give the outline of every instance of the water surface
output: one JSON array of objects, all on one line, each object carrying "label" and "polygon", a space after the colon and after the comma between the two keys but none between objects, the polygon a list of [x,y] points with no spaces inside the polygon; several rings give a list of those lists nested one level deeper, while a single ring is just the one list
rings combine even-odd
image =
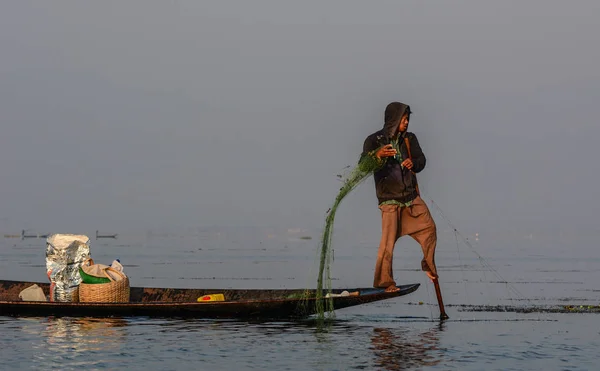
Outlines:
[{"label": "water surface", "polygon": [[[493,305],[600,304],[600,292],[596,284],[600,276],[600,258],[577,255],[577,251],[562,248],[559,241],[516,237],[473,242],[473,246],[485,260],[481,260],[463,243],[457,245],[452,232],[441,232],[437,257],[445,300],[451,320],[439,324],[434,289],[419,270],[420,249],[414,242],[402,239],[396,250],[395,274],[399,284],[417,282],[423,283],[418,291],[408,296],[338,311],[336,320],[325,329],[309,319],[295,322],[201,320],[130,318],[18,318],[0,317],[0,369],[111,369],[150,370],[229,369],[330,370],[368,369],[401,370],[411,369],[502,370],[544,369],[595,370],[600,338],[600,317],[596,314],[574,314],[466,312],[459,305]],[[91,249],[94,260],[106,264],[119,257],[134,286],[224,288],[293,288],[315,286],[319,231],[287,230],[256,228],[200,228],[186,231],[154,231],[143,233],[120,233],[117,240],[91,240]],[[379,236],[339,232],[334,237],[333,287],[369,287],[371,282]],[[15,239],[3,238],[0,249],[0,270],[4,279],[45,281],[44,239]]]}]

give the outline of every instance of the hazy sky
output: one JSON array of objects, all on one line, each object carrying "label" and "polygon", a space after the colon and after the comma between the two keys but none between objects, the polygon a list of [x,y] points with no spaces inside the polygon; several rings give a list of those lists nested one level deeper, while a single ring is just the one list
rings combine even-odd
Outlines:
[{"label": "hazy sky", "polygon": [[[425,196],[434,200],[462,229],[498,228],[594,229],[600,210],[598,163],[600,74],[600,1],[585,1],[313,1],[35,1],[3,1],[0,13],[0,168],[2,172],[0,226],[6,233],[28,228],[41,232],[78,233],[78,228],[113,230],[138,228],[222,225],[245,226],[320,227],[341,183],[336,176],[345,166],[356,164],[365,137],[382,127],[384,106],[395,99],[410,104],[414,112],[409,130],[417,134],[428,161],[419,178]],[[371,178],[345,200],[338,214],[339,226],[378,226],[380,216]]]}]

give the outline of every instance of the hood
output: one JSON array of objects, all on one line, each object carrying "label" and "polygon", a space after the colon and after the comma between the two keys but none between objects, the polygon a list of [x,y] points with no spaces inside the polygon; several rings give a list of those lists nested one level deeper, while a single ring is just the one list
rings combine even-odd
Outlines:
[{"label": "hood", "polygon": [[410,107],[406,104],[399,102],[391,102],[386,108],[384,118],[384,132],[388,138],[392,138],[397,131],[399,126],[400,120],[405,112],[411,113]]}]

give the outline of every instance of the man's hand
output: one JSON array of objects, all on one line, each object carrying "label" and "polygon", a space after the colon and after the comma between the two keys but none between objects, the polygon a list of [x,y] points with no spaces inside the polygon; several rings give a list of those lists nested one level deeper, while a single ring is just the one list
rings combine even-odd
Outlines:
[{"label": "man's hand", "polygon": [[396,151],[391,144],[387,144],[379,149],[375,154],[376,157],[380,159],[383,157],[390,157],[395,156],[397,152]]},{"label": "man's hand", "polygon": [[411,159],[406,159],[400,164],[410,170],[413,168],[413,163]]}]

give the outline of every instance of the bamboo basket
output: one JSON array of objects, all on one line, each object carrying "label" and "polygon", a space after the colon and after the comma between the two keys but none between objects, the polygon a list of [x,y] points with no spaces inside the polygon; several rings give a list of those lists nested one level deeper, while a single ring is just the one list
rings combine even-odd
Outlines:
[{"label": "bamboo basket", "polygon": [[[109,267],[104,270],[104,275],[112,281],[108,283],[96,284],[87,284],[82,282],[79,286],[79,302],[96,302],[119,303],[125,303],[130,301],[130,285],[128,277],[122,273],[112,268]],[[109,270],[123,278],[120,280],[116,281],[106,272]]]}]

